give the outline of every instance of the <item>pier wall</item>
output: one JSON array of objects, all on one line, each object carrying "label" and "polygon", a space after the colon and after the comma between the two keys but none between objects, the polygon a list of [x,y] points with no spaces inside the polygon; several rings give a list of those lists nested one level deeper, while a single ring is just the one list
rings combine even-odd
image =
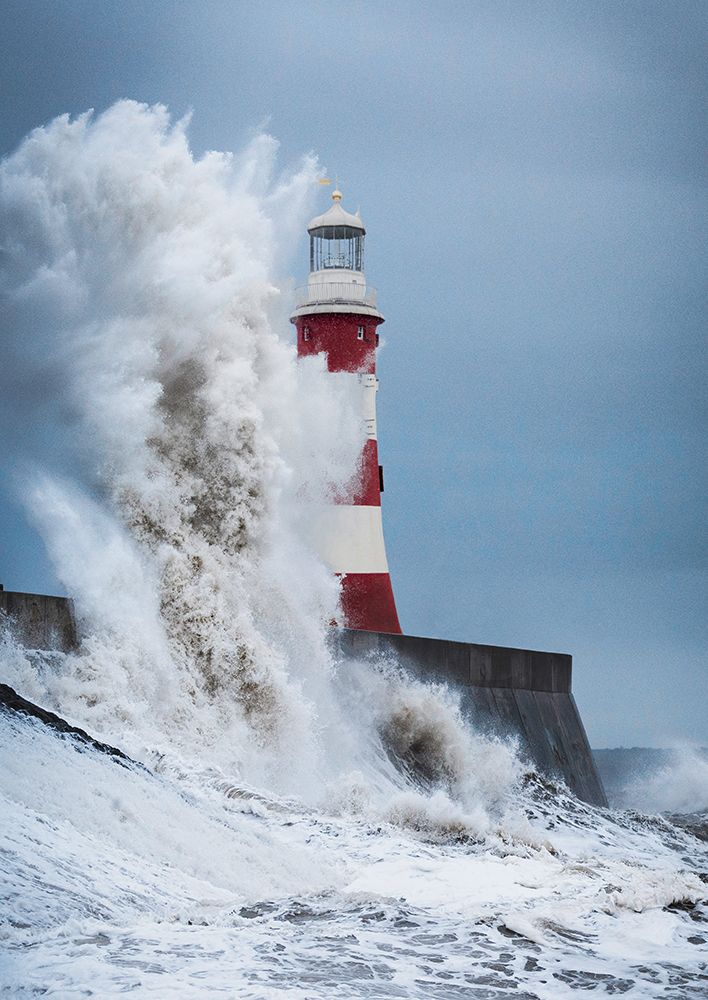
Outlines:
[{"label": "pier wall", "polygon": [[32,649],[52,649],[67,652],[76,646],[76,627],[72,600],[63,597],[6,591],[0,588],[0,625],[3,615],[9,619],[13,634],[25,647]]},{"label": "pier wall", "polygon": [[390,658],[419,679],[448,684],[460,693],[462,712],[478,730],[490,734],[517,737],[521,751],[542,773],[552,778],[561,778],[580,799],[596,805],[607,805],[607,800],[572,692],[572,659],[570,655],[410,636],[347,630],[337,630],[335,641],[342,655],[373,660]]},{"label": "pier wall", "polygon": [[[552,778],[561,777],[579,798],[594,804],[606,805],[605,794],[572,693],[572,659],[570,655],[402,635],[333,628],[331,641],[342,656],[375,660],[390,658],[420,680],[447,683],[460,693],[463,713],[479,731],[518,738],[520,749],[541,772]],[[0,616],[7,615],[17,638],[29,648],[69,651],[77,642],[73,603],[67,598],[5,591],[0,589]]]}]

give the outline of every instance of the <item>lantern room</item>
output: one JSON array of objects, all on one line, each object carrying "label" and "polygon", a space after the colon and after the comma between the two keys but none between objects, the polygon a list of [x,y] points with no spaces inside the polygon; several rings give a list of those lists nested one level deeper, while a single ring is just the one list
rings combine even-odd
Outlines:
[{"label": "lantern room", "polygon": [[364,266],[363,260],[365,229],[359,214],[350,214],[341,205],[342,193],[336,189],[332,195],[333,204],[328,211],[313,219],[308,226],[308,232],[310,236],[310,272],[341,270],[363,272]]},{"label": "lantern room", "polygon": [[341,191],[335,190],[332,195],[332,204],[328,210],[312,219],[307,227],[310,240],[310,270],[307,285],[296,290],[297,309],[291,318],[295,323],[300,317],[321,313],[343,313],[365,315],[383,322],[383,317],[378,310],[376,289],[367,285],[364,273],[364,242],[366,230],[358,210],[353,214],[343,209]]}]

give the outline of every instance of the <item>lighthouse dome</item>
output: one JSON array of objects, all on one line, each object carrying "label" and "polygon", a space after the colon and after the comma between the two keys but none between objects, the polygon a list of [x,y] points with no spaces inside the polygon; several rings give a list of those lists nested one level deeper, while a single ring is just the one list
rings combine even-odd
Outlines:
[{"label": "lighthouse dome", "polygon": [[313,235],[323,235],[315,231],[323,229],[342,228],[356,231],[347,234],[337,233],[338,237],[361,235],[365,234],[365,228],[359,213],[353,214],[346,211],[341,204],[342,194],[337,190],[332,195],[333,204],[326,212],[313,218],[308,225],[308,232]]}]

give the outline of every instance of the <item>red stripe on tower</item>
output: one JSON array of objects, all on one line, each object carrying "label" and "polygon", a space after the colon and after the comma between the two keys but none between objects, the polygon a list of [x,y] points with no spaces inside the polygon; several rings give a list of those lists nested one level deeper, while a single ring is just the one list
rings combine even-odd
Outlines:
[{"label": "red stripe on tower", "polygon": [[377,326],[385,320],[376,307],[376,290],[367,286],[363,272],[364,226],[359,214],[346,213],[341,204],[341,193],[336,190],[332,196],[333,204],[328,211],[312,220],[308,228],[310,236],[310,273],[307,286],[298,291],[297,308],[290,319],[296,325],[298,357],[325,353],[329,372],[350,373],[360,385],[367,438],[361,457],[361,480],[356,495],[345,502],[334,502],[320,517],[317,526],[317,537],[320,554],[342,581],[341,604],[345,625],[351,628],[393,633],[401,633],[386,559],[381,512],[381,479],[378,458],[376,418],[376,366]]}]

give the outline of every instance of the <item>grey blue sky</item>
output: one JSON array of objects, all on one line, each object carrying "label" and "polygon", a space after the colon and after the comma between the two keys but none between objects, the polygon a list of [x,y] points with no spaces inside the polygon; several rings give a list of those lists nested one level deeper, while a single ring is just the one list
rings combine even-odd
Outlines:
[{"label": "grey blue sky", "polygon": [[[385,524],[389,561],[405,632],[573,652],[575,693],[594,746],[708,742],[706,641],[705,446],[706,47],[708,5],[681,0],[625,2],[242,3],[219,0],[3,0],[0,42],[0,152],[9,153],[29,130],[60,113],[103,109],[120,97],[166,103],[178,117],[191,108],[194,151],[238,148],[263,124],[281,141],[283,167],[312,149],[339,179],[350,208],[360,206],[369,229],[367,278],[378,287],[387,344],[380,358],[379,428],[386,475]],[[50,565],[6,488],[1,497],[0,578],[9,589],[57,590]],[[297,279],[305,278],[304,242]]]}]

